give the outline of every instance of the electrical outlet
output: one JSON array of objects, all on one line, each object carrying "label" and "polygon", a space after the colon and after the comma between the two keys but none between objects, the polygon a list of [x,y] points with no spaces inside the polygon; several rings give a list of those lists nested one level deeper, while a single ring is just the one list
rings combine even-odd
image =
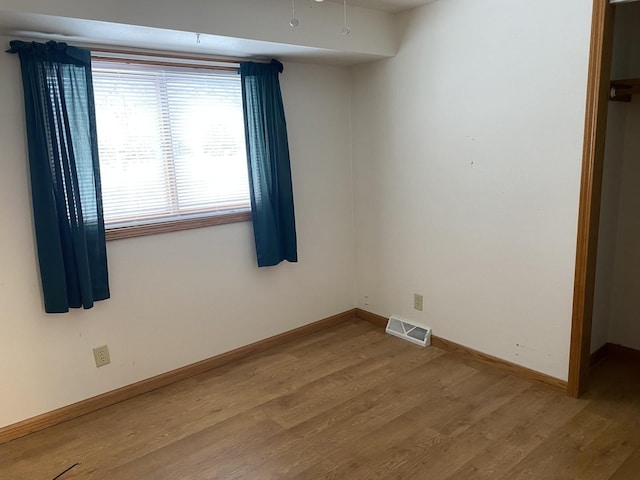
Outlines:
[{"label": "electrical outlet", "polygon": [[414,296],[414,309],[418,310],[419,311],[423,311],[423,295],[415,293]]},{"label": "electrical outlet", "polygon": [[94,358],[95,358],[96,367],[101,367],[110,363],[110,357],[108,347],[107,345],[102,345],[104,346],[97,347],[93,349]]}]

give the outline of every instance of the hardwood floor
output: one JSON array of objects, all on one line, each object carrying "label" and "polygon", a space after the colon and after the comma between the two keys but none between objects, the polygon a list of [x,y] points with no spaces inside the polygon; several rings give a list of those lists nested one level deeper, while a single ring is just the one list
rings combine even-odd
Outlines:
[{"label": "hardwood floor", "polygon": [[84,479],[367,479],[509,479],[637,480],[640,476],[640,368],[615,360],[604,360],[594,372],[590,394],[577,401],[558,392],[466,358],[431,347],[423,349],[384,334],[382,330],[362,321],[354,320],[269,351],[13,441],[0,446],[0,480],[49,480],[79,462],[59,480]]}]

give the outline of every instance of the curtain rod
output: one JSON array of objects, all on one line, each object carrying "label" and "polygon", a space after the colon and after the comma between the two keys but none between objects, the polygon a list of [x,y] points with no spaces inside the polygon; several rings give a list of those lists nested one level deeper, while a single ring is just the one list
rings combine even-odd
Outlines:
[{"label": "curtain rod", "polygon": [[[131,55],[169,59],[197,61],[219,63],[237,64],[249,61],[265,61],[264,58],[247,57],[247,58],[228,57],[198,56],[187,54],[183,55],[175,52],[169,53],[164,53],[157,51],[149,51],[133,49],[119,49],[99,48],[85,47],[90,51],[97,54],[96,57],[100,57],[109,58],[108,55]],[[109,57],[112,59],[116,57]]]},{"label": "curtain rod", "polygon": [[[193,54],[186,52],[183,54],[174,51],[172,52],[134,47],[118,49],[119,48],[109,48],[109,45],[80,42],[72,42],[70,45],[88,50],[93,53],[106,55],[105,57],[110,54],[117,55],[132,55],[170,59],[200,61],[205,62],[238,64],[244,62],[269,62],[273,56],[255,56],[239,57],[225,56],[217,57],[206,54]],[[26,36],[16,36],[15,38],[21,39],[28,42],[37,41],[47,41],[53,38],[46,38],[36,39]],[[65,42],[65,39],[53,39],[58,42]]]},{"label": "curtain rod", "polygon": [[[148,65],[166,67],[184,67],[196,69],[237,72],[239,68],[238,64],[230,64],[233,62],[221,62],[217,59],[216,64],[210,63],[190,63],[196,61],[185,58],[176,57],[175,61],[163,61],[162,58],[169,59],[169,57],[157,57],[157,59],[151,59],[137,58],[124,56],[114,56],[95,54],[92,52],[91,58],[101,62],[125,64]],[[228,63],[228,65],[220,65],[220,63]]]}]

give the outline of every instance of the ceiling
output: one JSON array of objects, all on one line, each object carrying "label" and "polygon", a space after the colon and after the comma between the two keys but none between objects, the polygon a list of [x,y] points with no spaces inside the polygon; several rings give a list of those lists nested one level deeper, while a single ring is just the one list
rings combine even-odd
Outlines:
[{"label": "ceiling", "polygon": [[253,59],[261,59],[277,58],[290,61],[326,63],[338,65],[350,65],[380,59],[379,55],[304,46],[206,34],[199,39],[200,43],[196,46],[197,36],[191,32],[81,19],[36,14],[11,12],[0,10],[0,36],[15,37],[20,39],[44,41],[51,40],[61,41],[88,48],[107,46],[115,48],[159,50],[237,58],[249,57]]},{"label": "ceiling", "polygon": [[[347,4],[350,5],[379,10],[387,12],[394,13],[424,5],[435,1],[437,0],[347,0]],[[343,3],[343,0],[330,0],[339,3]]]},{"label": "ceiling", "polygon": [[[69,42],[90,47],[94,45],[108,45],[116,47],[133,47],[145,49],[159,49],[171,51],[209,54],[236,57],[276,57],[293,61],[308,61],[349,65],[383,58],[370,50],[368,54],[358,50],[327,48],[317,48],[279,41],[261,41],[207,34],[200,36],[196,51],[194,33],[190,32],[135,25],[54,16],[31,13],[0,11],[0,35],[13,36],[44,41],[50,39]],[[347,0],[347,5],[361,7],[382,12],[388,15],[434,2],[435,0]],[[327,0],[341,5],[344,0]]]}]

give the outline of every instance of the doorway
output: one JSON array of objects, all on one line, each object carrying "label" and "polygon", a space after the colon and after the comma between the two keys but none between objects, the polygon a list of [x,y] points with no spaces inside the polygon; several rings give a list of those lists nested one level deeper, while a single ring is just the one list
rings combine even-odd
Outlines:
[{"label": "doorway", "polygon": [[[577,242],[568,390],[569,395],[576,397],[587,391],[592,353],[592,341],[594,314],[594,300],[596,305],[594,345],[596,349],[607,335],[606,329],[602,323],[605,315],[608,323],[611,311],[602,299],[610,301],[602,287],[611,288],[603,276],[603,264],[619,254],[616,250],[617,217],[613,223],[608,216],[613,210],[616,216],[621,189],[614,191],[616,182],[611,182],[611,178],[621,178],[622,166],[622,153],[611,152],[611,140],[607,148],[607,131],[611,85],[612,62],[614,67],[614,75],[625,77],[620,67],[621,59],[630,52],[620,52],[620,46],[629,42],[621,42],[621,35],[627,31],[638,31],[637,26],[628,27],[629,12],[640,12],[640,3],[617,6],[607,0],[594,0],[587,94],[586,113]],[[621,142],[624,135],[615,131],[614,127],[625,126],[624,111],[616,106],[612,111],[610,137],[613,132],[617,138],[609,139]],[[618,92],[627,94],[640,88],[640,80],[637,86],[621,84]],[[631,95],[618,95],[618,100],[631,101]],[[597,258],[600,231],[603,250]],[[605,221],[600,228],[601,206]],[[640,34],[637,38],[638,49],[637,56],[640,56]],[[607,181],[603,193],[603,176],[605,172]],[[614,59],[614,35],[617,45]],[[606,351],[607,342],[599,351]],[[606,228],[616,228],[616,232],[611,232]],[[635,74],[640,78],[640,69]],[[613,276],[613,265],[609,273]],[[614,156],[616,164],[611,163]]]}]

